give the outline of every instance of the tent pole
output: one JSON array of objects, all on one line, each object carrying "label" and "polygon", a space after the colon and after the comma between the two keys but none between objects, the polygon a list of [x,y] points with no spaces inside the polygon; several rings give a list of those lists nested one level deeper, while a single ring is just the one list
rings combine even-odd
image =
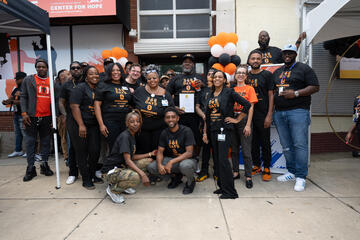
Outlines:
[{"label": "tent pole", "polygon": [[58,151],[57,134],[56,130],[57,130],[56,120],[55,105],[55,100],[54,83],[53,76],[54,76],[53,72],[52,63],[51,48],[50,35],[48,34],[46,35],[47,49],[48,58],[49,72],[50,85],[51,101],[52,123],[54,131],[53,135],[54,139],[55,162],[56,166],[56,178],[57,182],[56,189],[60,189],[60,179],[59,164]]}]

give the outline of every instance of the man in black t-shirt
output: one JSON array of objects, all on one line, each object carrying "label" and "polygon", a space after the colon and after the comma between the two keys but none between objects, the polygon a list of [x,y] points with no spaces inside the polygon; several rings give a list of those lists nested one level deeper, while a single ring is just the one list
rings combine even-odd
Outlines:
[{"label": "man in black t-shirt", "polygon": [[[272,122],[273,106],[274,101],[273,94],[273,88],[272,73],[260,68],[262,60],[262,53],[256,49],[249,53],[248,63],[251,67],[247,80],[249,85],[251,85],[255,90],[259,102],[254,105],[253,122],[252,154],[252,157],[254,166],[252,171],[252,175],[262,172],[262,177],[263,181],[271,181],[270,167],[272,155],[271,156],[270,133],[270,126]],[[261,146],[264,171],[261,170],[260,151],[260,144]]]},{"label": "man in black t-shirt", "polygon": [[319,91],[319,83],[316,75],[313,69],[307,65],[296,61],[297,51],[296,45],[286,45],[282,52],[285,65],[276,70],[273,75],[273,79],[275,87],[274,97],[275,111],[273,118],[278,132],[284,155],[286,159],[286,164],[288,172],[278,177],[277,180],[283,182],[297,179],[294,188],[295,191],[304,191],[306,180],[305,180],[308,173],[308,133],[310,122],[310,115],[311,95]]},{"label": "man in black t-shirt", "polygon": [[[258,40],[259,48],[255,49],[258,50],[262,53],[262,64],[274,64],[283,63],[282,53],[280,48],[272,46],[269,46],[270,38],[269,34],[268,32],[263,30],[259,33]],[[299,37],[296,42],[297,49],[300,45],[302,40],[306,37],[306,33],[304,32],[299,35]]]},{"label": "man in black t-shirt", "polygon": [[124,85],[125,86],[134,90],[135,90],[140,86],[141,80],[140,81],[141,75],[141,65],[139,64],[131,64],[129,68],[128,76],[125,78]]},{"label": "man in black t-shirt", "polygon": [[72,115],[72,112],[70,108],[70,95],[72,90],[82,81],[81,76],[82,78],[82,71],[80,62],[75,61],[70,64],[70,69],[71,79],[63,84],[61,90],[59,102],[59,106],[60,118],[65,122],[66,128],[69,134],[70,138],[70,148],[68,154],[69,177],[66,181],[66,184],[70,184],[74,183],[78,176],[78,172],[77,163],[75,157],[75,153],[76,147],[72,143],[79,133],[76,129],[76,123]]},{"label": "man in black t-shirt", "polygon": [[10,158],[19,156],[26,156],[26,153],[24,154],[22,150],[22,142],[23,138],[25,135],[23,123],[21,113],[20,101],[21,85],[23,80],[26,76],[26,73],[22,72],[17,72],[15,78],[16,82],[16,86],[13,90],[9,99],[2,101],[3,106],[4,105],[11,105],[9,109],[14,111],[14,116],[13,120],[15,136],[15,151],[7,156]]},{"label": "man in black t-shirt", "polygon": [[150,173],[154,175],[162,174],[160,175],[171,174],[171,181],[168,186],[169,190],[175,188],[181,183],[182,175],[186,175],[187,181],[183,190],[183,194],[189,194],[193,192],[195,185],[195,180],[194,175],[197,163],[195,159],[193,159],[193,150],[195,143],[194,137],[190,128],[178,124],[179,120],[179,115],[176,109],[172,107],[170,107],[165,110],[165,115],[164,119],[169,128],[164,129],[160,135],[159,144],[156,161],[149,164],[147,168]]},{"label": "man in black t-shirt", "polygon": [[[177,109],[180,114],[180,121],[179,123],[188,127],[192,130],[195,138],[196,144],[195,154],[197,155],[201,144],[201,140],[199,126],[199,118],[195,112],[195,105],[196,99],[201,91],[201,87],[206,86],[206,82],[201,75],[195,73],[195,57],[191,54],[185,54],[183,57],[183,62],[182,67],[183,69],[183,73],[174,77],[169,83],[167,89],[170,94],[174,96],[174,103]],[[194,112],[187,112],[180,108],[180,94],[187,94],[190,100],[193,94],[194,104]]]}]

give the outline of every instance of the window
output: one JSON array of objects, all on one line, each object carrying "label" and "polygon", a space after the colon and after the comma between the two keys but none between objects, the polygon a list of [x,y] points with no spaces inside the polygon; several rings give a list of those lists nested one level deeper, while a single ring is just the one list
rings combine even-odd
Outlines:
[{"label": "window", "polygon": [[138,9],[139,35],[139,39],[165,39],[188,38],[209,38],[211,31],[211,4],[210,0],[138,0]]}]

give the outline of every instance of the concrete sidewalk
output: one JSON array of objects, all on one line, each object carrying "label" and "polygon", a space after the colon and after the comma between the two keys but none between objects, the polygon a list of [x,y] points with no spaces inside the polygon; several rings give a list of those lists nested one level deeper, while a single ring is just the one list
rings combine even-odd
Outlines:
[{"label": "concrete sidewalk", "polygon": [[[299,193],[293,191],[294,182],[288,183],[277,183],[275,173],[271,182],[262,182],[260,176],[254,177],[254,188],[250,190],[245,188],[243,178],[235,181],[240,198],[235,200],[220,200],[212,193],[215,189],[215,183],[211,178],[197,184],[193,194],[186,196],[182,194],[183,185],[173,190],[166,189],[166,181],[147,188],[140,186],[137,193],[131,196],[126,196],[126,203],[119,205],[112,203],[105,193],[106,184],[96,185],[96,190],[90,191],[83,188],[80,180],[72,185],[66,185],[67,169],[61,160],[61,189],[55,190],[56,178],[40,175],[37,167],[38,176],[28,183],[22,182],[27,160],[20,158],[10,159],[0,158],[0,239],[147,239],[165,240],[182,239],[207,239],[249,239],[253,240],[310,239],[320,240],[325,239],[337,239],[356,240],[360,237],[360,159],[352,158],[350,153],[313,155],[306,191]],[[49,163],[54,170],[54,160]]]}]

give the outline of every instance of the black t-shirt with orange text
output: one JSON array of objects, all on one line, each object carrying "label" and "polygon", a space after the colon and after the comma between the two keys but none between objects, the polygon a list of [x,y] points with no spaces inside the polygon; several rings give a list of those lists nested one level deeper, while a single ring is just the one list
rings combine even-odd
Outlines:
[{"label": "black t-shirt with orange text", "polygon": [[254,111],[253,118],[265,118],[268,112],[269,102],[268,91],[274,90],[274,86],[272,77],[272,73],[266,70],[264,70],[257,74],[252,74],[250,71],[247,80],[247,84],[248,84],[253,87],[256,93],[259,102],[254,105]]},{"label": "black t-shirt with orange text", "polygon": [[78,83],[77,87],[72,90],[70,96],[70,101],[69,99],[70,104],[79,104],[80,109],[81,113],[82,119],[85,125],[97,125],[97,120],[94,111],[94,109],[95,89],[93,89],[88,85],[89,84],[84,82],[79,84]]},{"label": "black t-shirt with orange text", "polygon": [[283,63],[282,54],[282,50],[279,48],[271,46],[268,46],[268,47],[264,49],[260,48],[255,49],[258,50],[262,52],[262,64],[274,64]]},{"label": "black t-shirt with orange text", "polygon": [[275,110],[282,111],[295,109],[299,108],[306,109],[310,109],[311,101],[311,96],[302,96],[296,97],[292,99],[286,99],[282,96],[279,96],[279,88],[283,88],[283,90],[291,89],[295,91],[305,88],[308,86],[319,86],[319,82],[317,77],[314,71],[311,67],[306,64],[300,62],[296,62],[292,67],[283,66],[276,70],[273,75],[273,79],[275,87],[274,96],[274,100]]},{"label": "black t-shirt with orange text", "polygon": [[188,146],[195,145],[195,141],[194,136],[190,128],[182,125],[179,125],[179,129],[175,132],[171,132],[169,128],[164,129],[161,134],[159,140],[159,146],[165,148],[164,155],[164,156],[174,158],[186,152],[186,147]]}]

